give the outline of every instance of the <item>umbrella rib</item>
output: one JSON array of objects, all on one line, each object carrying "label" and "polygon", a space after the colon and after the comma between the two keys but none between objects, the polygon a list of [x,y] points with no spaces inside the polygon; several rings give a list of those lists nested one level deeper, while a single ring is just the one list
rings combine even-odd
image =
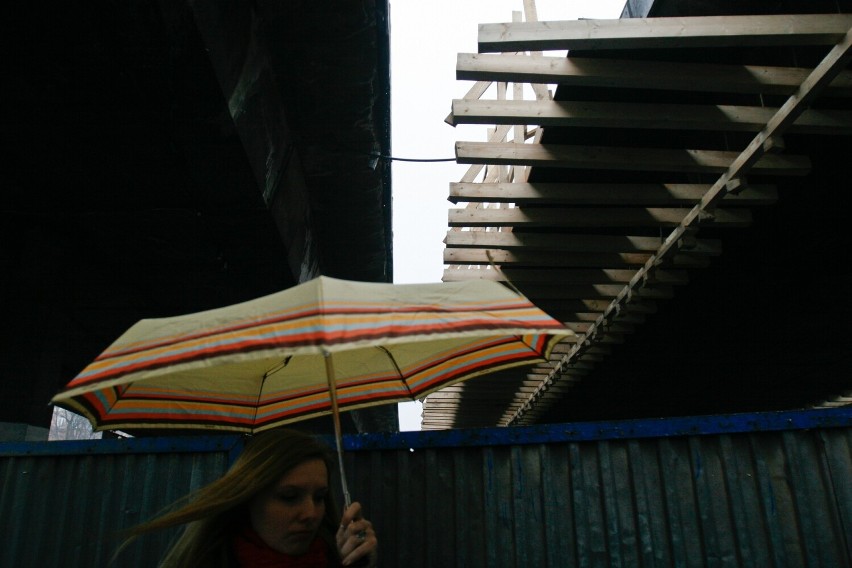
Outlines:
[{"label": "umbrella rib", "polygon": [[280,363],[274,367],[268,370],[264,373],[263,380],[265,380],[269,376],[285,368],[289,363],[292,358],[292,355],[289,355]]},{"label": "umbrella rib", "polygon": [[261,384],[258,390],[258,393],[254,410],[254,415],[252,423],[252,430],[256,429],[257,423],[257,419],[259,411],[261,399],[265,382],[269,375],[267,371],[263,376],[261,380]]},{"label": "umbrella rib", "polygon": [[409,395],[411,395],[411,390],[408,386],[404,379],[403,373],[400,368],[395,359],[388,349],[383,346],[375,346],[385,353],[392,364],[398,375],[401,381],[409,392]]},{"label": "umbrella rib", "polygon": [[274,367],[264,372],[261,382],[260,388],[258,389],[258,393],[254,410],[254,417],[252,425],[252,429],[256,428],[258,415],[264,386],[267,379],[270,375],[284,369],[289,363],[292,358],[292,355],[286,357],[283,361]]}]

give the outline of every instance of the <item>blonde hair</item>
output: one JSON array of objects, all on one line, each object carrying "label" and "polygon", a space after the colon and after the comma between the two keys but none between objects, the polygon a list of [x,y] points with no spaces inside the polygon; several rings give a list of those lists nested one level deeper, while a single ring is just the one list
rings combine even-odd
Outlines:
[{"label": "blonde hair", "polygon": [[[307,461],[319,458],[325,462],[329,476],[333,470],[333,459],[328,447],[313,436],[292,429],[273,429],[254,436],[224,476],[179,501],[158,517],[129,530],[130,535],[116,555],[140,535],[181,525],[187,526],[162,561],[160,568],[225,567],[232,563],[230,547],[232,536],[248,523],[247,505],[252,498],[275,483],[290,470]],[[336,555],[334,536],[339,520],[331,490],[325,498],[325,516],[321,524],[319,534],[327,542],[331,554]]]}]

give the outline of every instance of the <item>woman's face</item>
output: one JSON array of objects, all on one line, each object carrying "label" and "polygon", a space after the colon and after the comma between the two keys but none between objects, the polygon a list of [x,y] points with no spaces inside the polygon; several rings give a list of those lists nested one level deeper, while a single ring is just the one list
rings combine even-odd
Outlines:
[{"label": "woman's face", "polygon": [[325,513],[325,499],[328,492],[328,473],[326,465],[321,459],[314,459],[300,464],[291,470],[270,487],[258,494],[250,501],[249,510],[252,527],[265,543],[275,550],[290,555],[300,555],[307,552],[316,535]]}]

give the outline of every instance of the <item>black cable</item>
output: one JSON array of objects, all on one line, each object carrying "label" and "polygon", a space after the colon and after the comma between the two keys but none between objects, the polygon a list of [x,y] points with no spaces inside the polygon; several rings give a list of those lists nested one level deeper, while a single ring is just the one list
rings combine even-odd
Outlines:
[{"label": "black cable", "polygon": [[370,157],[392,161],[419,162],[445,162],[456,161],[456,158],[443,158],[427,159],[405,158],[396,157],[377,154],[369,154]]}]

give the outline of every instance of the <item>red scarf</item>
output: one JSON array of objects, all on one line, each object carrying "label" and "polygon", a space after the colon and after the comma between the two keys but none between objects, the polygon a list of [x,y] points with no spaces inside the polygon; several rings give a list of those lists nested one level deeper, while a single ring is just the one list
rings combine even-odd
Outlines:
[{"label": "red scarf", "polygon": [[279,552],[269,547],[252,528],[248,527],[234,537],[233,546],[240,568],[325,568],[329,566],[326,543],[318,535],[305,554],[298,556],[293,556]]}]

